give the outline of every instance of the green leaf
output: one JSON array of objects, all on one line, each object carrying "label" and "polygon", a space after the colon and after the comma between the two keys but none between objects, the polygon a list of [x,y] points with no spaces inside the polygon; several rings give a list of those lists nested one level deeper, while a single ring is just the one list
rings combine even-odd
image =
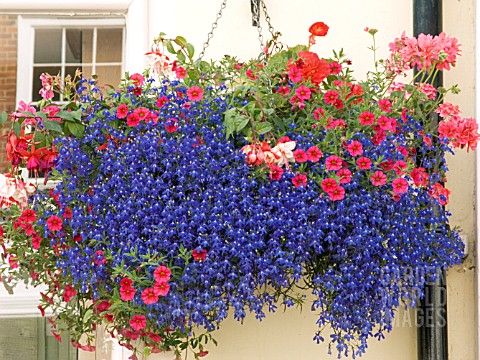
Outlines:
[{"label": "green leaf", "polygon": [[188,43],[185,46],[186,49],[188,54],[189,58],[193,58],[194,54],[194,48],[192,44]]},{"label": "green leaf", "polygon": [[256,132],[261,135],[262,134],[264,134],[272,130],[273,128],[270,122],[263,122],[261,123],[257,123],[255,127]]},{"label": "green leaf", "polygon": [[6,112],[0,112],[0,125],[2,125],[3,126],[6,122],[8,118],[8,116]]},{"label": "green leaf", "polygon": [[194,81],[199,79],[200,77],[199,73],[195,70],[190,70],[186,73],[188,73],[188,77],[192,80],[194,80]]},{"label": "green leaf", "polygon": [[55,121],[51,121],[47,120],[48,121],[44,121],[44,126],[47,130],[63,133],[62,127],[61,126],[59,122]]},{"label": "green leaf", "polygon": [[172,54],[176,54],[176,52],[171,41],[167,41],[166,44],[167,51]]},{"label": "green leaf", "polygon": [[13,128],[14,130],[14,134],[17,136],[19,136],[21,131],[21,124],[17,121],[18,122],[14,122]]},{"label": "green leaf", "polygon": [[178,50],[177,53],[177,58],[180,62],[185,63],[186,59],[186,57],[184,53],[183,54],[182,50]]},{"label": "green leaf", "polygon": [[186,39],[185,38],[181,36],[177,36],[174,40],[174,42],[180,46],[185,47],[187,43]]},{"label": "green leaf", "polygon": [[[238,132],[242,131],[246,126],[249,122],[249,120],[248,118],[244,116],[241,116],[237,118],[236,123],[237,123],[236,130]],[[240,119],[240,123],[239,121]]]},{"label": "green leaf", "polygon": [[37,144],[38,148],[45,147],[46,145],[46,143],[45,134],[41,132],[35,132],[34,138],[34,142]]},{"label": "green leaf", "polygon": [[40,111],[37,111],[35,114],[36,117],[40,117],[43,121],[46,121],[47,119],[47,115],[44,113]]},{"label": "green leaf", "polygon": [[83,136],[84,132],[84,127],[82,124],[78,123],[71,122],[67,122],[66,125],[69,131],[78,138],[80,138]]},{"label": "green leaf", "polygon": [[73,121],[73,122],[77,121],[81,121],[81,116],[82,112],[80,108],[79,110],[73,111],[62,111],[58,112],[56,116],[57,116],[67,121]]}]

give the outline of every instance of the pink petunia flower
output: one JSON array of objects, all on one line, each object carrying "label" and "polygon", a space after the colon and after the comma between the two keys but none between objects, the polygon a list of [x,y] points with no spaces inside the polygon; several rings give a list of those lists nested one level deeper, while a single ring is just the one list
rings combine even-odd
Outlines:
[{"label": "pink petunia flower", "polygon": [[169,283],[165,282],[156,282],[154,285],[154,291],[157,296],[166,296],[168,293],[170,289],[170,287]]},{"label": "pink petunia flower", "polygon": [[387,180],[387,176],[381,171],[376,171],[375,173],[371,175],[370,179],[373,185],[376,186],[380,186],[385,185]]},{"label": "pink petunia flower", "polygon": [[133,300],[135,295],[136,291],[132,286],[125,286],[120,288],[120,296],[123,301],[129,301]]},{"label": "pink petunia flower", "polygon": [[316,146],[313,146],[308,149],[306,155],[307,153],[308,160],[312,162],[318,162],[319,160],[323,155],[322,151]]},{"label": "pink petunia flower", "polygon": [[358,156],[363,154],[363,148],[362,144],[358,141],[355,140],[346,146],[348,147],[346,147],[351,156]]},{"label": "pink petunia flower", "polygon": [[154,278],[156,282],[167,282],[170,280],[171,274],[171,270],[167,267],[162,265],[158,267],[157,267],[154,272]]},{"label": "pink petunia flower", "polygon": [[142,292],[141,297],[143,301],[146,305],[153,304],[158,302],[158,295],[156,294],[155,293],[153,288],[147,288]]},{"label": "pink petunia flower", "polygon": [[63,226],[62,219],[57,216],[53,215],[55,216],[50,216],[48,220],[46,222],[47,226],[50,231],[57,231],[61,230]]},{"label": "pink petunia flower", "polygon": [[138,331],[146,327],[146,320],[145,316],[141,315],[134,315],[130,321],[130,326],[136,331]]},{"label": "pink petunia flower", "polygon": [[292,177],[292,182],[296,188],[300,187],[301,186],[305,187],[307,183],[307,176],[304,174],[297,174],[293,179]]},{"label": "pink petunia flower", "polygon": [[403,194],[407,192],[408,190],[408,182],[403,178],[396,178],[392,183],[393,190],[395,194]]},{"label": "pink petunia flower", "polygon": [[367,170],[371,169],[372,165],[372,161],[367,157],[361,157],[357,159],[357,166],[362,170]]},{"label": "pink petunia flower", "polygon": [[336,171],[342,168],[342,159],[335,155],[332,155],[325,159],[325,161],[326,169],[329,171]]},{"label": "pink petunia flower", "polygon": [[203,99],[203,91],[200,87],[196,86],[193,86],[187,90],[187,96],[190,102],[191,101],[199,101]]}]

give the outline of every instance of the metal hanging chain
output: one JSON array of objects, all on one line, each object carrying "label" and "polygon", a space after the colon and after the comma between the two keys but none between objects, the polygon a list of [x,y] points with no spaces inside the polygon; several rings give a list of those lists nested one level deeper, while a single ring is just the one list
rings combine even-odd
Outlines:
[{"label": "metal hanging chain", "polygon": [[258,33],[258,37],[260,44],[261,55],[262,54],[264,54],[264,41],[262,33],[262,29],[260,21],[260,10],[258,6],[261,0],[253,0],[252,2],[253,6],[252,10],[254,23],[256,23],[256,25]]},{"label": "metal hanging chain", "polygon": [[210,41],[213,36],[214,29],[215,30],[218,26],[218,22],[220,18],[221,18],[223,14],[223,10],[225,9],[227,2],[227,0],[223,0],[219,11],[216,16],[216,18],[212,26],[211,30],[208,34],[207,39],[203,46],[202,50],[199,55],[199,60],[201,60],[205,54],[205,50],[208,48]]},{"label": "metal hanging chain", "polygon": [[273,39],[274,38],[275,38],[277,32],[276,32],[271,23],[271,20],[268,14],[267,8],[264,1],[262,0],[260,0],[264,14],[266,22],[268,26],[269,31]]}]

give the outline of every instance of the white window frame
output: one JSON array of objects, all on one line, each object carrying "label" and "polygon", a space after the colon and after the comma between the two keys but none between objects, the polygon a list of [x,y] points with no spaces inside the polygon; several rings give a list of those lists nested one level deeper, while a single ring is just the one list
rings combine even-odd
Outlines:
[{"label": "white window frame", "polygon": [[[103,28],[122,27],[123,31],[122,54],[122,58],[121,62],[101,63],[103,65],[121,65],[121,73],[123,74],[125,70],[126,38],[126,32],[125,28],[126,22],[124,18],[107,18],[75,19],[60,17],[32,17],[18,16],[18,40],[17,73],[16,98],[17,103],[22,100],[28,103],[32,101],[33,81],[33,75],[34,63],[34,55],[35,29],[42,28],[62,28],[62,57],[60,65],[63,70],[65,65],[72,66],[81,65],[73,63],[65,64],[65,28],[94,27],[92,69],[95,74],[96,55],[96,30]],[[65,75],[62,70],[62,77]],[[43,64],[51,66],[53,64]],[[82,64],[88,66],[90,64]]]}]

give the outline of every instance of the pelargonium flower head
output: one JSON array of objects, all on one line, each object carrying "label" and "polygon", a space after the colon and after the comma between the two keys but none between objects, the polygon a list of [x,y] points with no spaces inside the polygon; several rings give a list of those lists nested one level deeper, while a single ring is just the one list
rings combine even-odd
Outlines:
[{"label": "pelargonium flower head", "polygon": [[204,93],[202,89],[200,87],[196,86],[192,86],[187,90],[187,94],[189,101],[199,101],[203,99],[203,95]]},{"label": "pelargonium flower head", "polygon": [[309,32],[314,36],[326,36],[328,32],[329,28],[324,22],[316,22],[309,27]]},{"label": "pelargonium flower head", "polygon": [[332,156],[327,157],[325,161],[325,165],[327,170],[330,171],[336,171],[341,169],[342,167],[343,162],[342,159],[335,155],[330,155]]},{"label": "pelargonium flower head", "polygon": [[50,231],[59,231],[61,230],[63,226],[63,222],[61,218],[57,216],[53,215],[48,218],[46,222],[47,226]]},{"label": "pelargonium flower head", "polygon": [[136,331],[138,331],[146,327],[146,320],[145,316],[141,315],[134,315],[130,321],[130,326]]},{"label": "pelargonium flower head", "polygon": [[169,283],[165,282],[158,282],[154,283],[154,291],[157,296],[165,296],[169,293],[170,289],[170,287]]},{"label": "pelargonium flower head", "polygon": [[156,282],[168,282],[170,279],[171,275],[171,271],[168,267],[161,265],[155,269],[154,272],[154,278]]}]

